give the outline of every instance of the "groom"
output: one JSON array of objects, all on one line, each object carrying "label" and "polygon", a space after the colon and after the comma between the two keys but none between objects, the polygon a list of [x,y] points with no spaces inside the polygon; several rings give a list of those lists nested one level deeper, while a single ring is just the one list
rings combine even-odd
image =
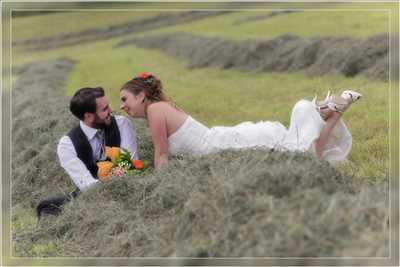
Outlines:
[{"label": "groom", "polygon": [[101,160],[105,160],[105,146],[125,148],[130,151],[133,159],[138,159],[136,140],[136,136],[131,123],[128,119],[122,116],[112,115],[112,110],[102,88],[97,86],[96,88],[84,88],[80,89],[75,93],[70,102],[70,110],[72,114],[80,120],[79,125],[74,128],[65,136],[60,139],[57,149],[57,152],[60,164],[65,170],[78,188],[82,191],[99,182],[97,175],[98,168],[95,161]]},{"label": "groom", "polygon": [[105,160],[105,146],[126,148],[131,154],[133,159],[138,159],[136,140],[136,135],[131,123],[126,117],[116,115],[112,115],[112,110],[102,87],[84,88],[80,89],[75,93],[70,102],[70,110],[72,114],[80,120],[79,125],[69,131],[69,133],[61,138],[58,144],[57,151],[58,157],[61,165],[73,181],[77,188],[71,195],[49,199],[41,202],[37,208],[38,218],[43,213],[58,214],[62,205],[73,197],[75,197],[82,191],[86,190],[99,182],[97,175],[98,168],[96,164],[97,160]]}]

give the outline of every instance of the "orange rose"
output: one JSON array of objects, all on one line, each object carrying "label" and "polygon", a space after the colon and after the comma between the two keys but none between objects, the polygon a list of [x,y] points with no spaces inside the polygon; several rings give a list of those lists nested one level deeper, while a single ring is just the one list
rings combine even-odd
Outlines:
[{"label": "orange rose", "polygon": [[133,165],[135,169],[143,169],[144,166],[143,165],[142,161],[138,160],[132,160]]},{"label": "orange rose", "polygon": [[108,176],[113,166],[113,163],[108,161],[97,162],[98,170],[97,174],[99,179],[99,180],[103,182],[107,182],[109,179],[109,177]]},{"label": "orange rose", "polygon": [[106,146],[105,148],[105,152],[108,159],[109,157],[113,163],[114,163],[117,158],[118,158],[120,154],[120,150],[119,147],[110,147]]}]

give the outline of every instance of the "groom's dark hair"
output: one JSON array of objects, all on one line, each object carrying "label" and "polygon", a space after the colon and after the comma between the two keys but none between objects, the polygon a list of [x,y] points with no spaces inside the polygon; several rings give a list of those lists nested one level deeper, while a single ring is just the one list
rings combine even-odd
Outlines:
[{"label": "groom's dark hair", "polygon": [[71,113],[79,119],[82,120],[84,117],[85,112],[94,113],[96,112],[96,98],[102,97],[105,95],[102,87],[96,87],[94,88],[86,87],[78,90],[71,99],[70,104],[70,109]]}]

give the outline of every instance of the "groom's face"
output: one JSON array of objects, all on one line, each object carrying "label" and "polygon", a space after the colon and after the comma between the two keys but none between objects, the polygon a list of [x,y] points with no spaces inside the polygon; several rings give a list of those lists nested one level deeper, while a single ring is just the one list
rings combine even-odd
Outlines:
[{"label": "groom's face", "polygon": [[110,107],[107,99],[105,95],[102,97],[96,98],[96,112],[94,115],[92,124],[94,128],[101,128],[105,126],[106,125],[110,125],[111,123],[111,115],[112,111],[111,107]]}]

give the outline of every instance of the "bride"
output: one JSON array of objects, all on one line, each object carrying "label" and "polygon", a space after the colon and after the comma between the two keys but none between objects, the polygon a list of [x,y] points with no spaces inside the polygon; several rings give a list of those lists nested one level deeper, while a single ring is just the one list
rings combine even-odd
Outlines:
[{"label": "bride", "polygon": [[290,125],[288,129],[278,122],[264,121],[255,123],[251,122],[244,122],[232,127],[216,127],[208,128],[188,115],[167,98],[163,92],[162,83],[156,76],[146,72],[142,72],[136,77],[124,84],[120,90],[121,108],[130,116],[134,118],[145,118],[148,122],[154,147],[154,160],[155,168],[159,169],[168,163],[168,155],[175,155],[185,153],[201,155],[229,148],[237,149],[241,148],[260,147],[270,149],[293,151],[309,151],[313,153],[319,158],[331,161],[337,161],[344,160],[350,151],[352,143],[352,137],[341,118],[342,113],[354,102],[360,98],[361,94],[347,89],[339,96],[334,96],[329,93],[324,101],[317,102],[315,97],[313,101],[302,100],[298,101],[293,108],[291,116]]}]

